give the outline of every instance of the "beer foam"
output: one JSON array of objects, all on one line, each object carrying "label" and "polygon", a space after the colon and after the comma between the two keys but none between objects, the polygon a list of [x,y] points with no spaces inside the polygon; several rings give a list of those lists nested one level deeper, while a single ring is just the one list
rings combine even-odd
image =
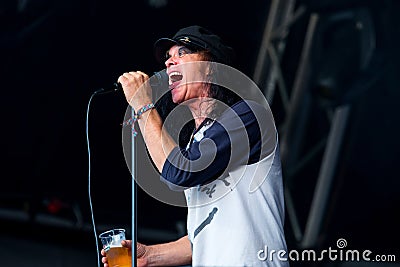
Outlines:
[{"label": "beer foam", "polygon": [[111,248],[122,247],[122,246],[120,243],[119,245],[115,244],[112,244],[107,247]]}]

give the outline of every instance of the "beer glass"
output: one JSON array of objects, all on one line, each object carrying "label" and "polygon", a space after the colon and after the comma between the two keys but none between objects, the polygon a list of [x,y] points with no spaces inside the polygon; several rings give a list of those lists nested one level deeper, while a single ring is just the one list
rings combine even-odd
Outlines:
[{"label": "beer glass", "polygon": [[128,248],[122,247],[121,241],[126,239],[125,236],[125,229],[113,229],[102,233],[99,236],[103,245],[103,249],[105,250],[108,261],[108,265],[111,267],[131,267],[132,265],[131,261],[131,257],[128,252]]}]

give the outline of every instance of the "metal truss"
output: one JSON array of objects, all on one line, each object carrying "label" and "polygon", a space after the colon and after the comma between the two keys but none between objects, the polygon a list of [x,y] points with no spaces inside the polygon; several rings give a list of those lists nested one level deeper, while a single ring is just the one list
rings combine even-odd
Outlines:
[{"label": "metal truss", "polygon": [[[261,88],[268,102],[272,105],[277,89],[285,115],[282,125],[277,125],[280,136],[281,156],[285,182],[285,192],[286,210],[293,235],[299,247],[313,247],[317,245],[326,214],[325,210],[330,200],[330,192],[335,176],[335,172],[351,110],[350,102],[329,106],[325,110],[330,126],[328,132],[324,136],[305,152],[300,149],[305,138],[305,130],[312,114],[310,110],[313,96],[310,92],[312,87],[313,73],[311,58],[318,35],[317,29],[321,23],[321,16],[317,13],[310,12],[308,18],[308,24],[302,46],[301,56],[297,65],[297,71],[291,90],[287,85],[282,71],[281,60],[287,44],[287,38],[291,26],[307,13],[307,8],[301,5],[295,9],[296,0],[272,0],[270,5],[269,12],[254,72],[253,79]],[[303,228],[299,222],[297,207],[293,199],[290,185],[292,180],[300,178],[298,172],[314,158],[323,154],[312,198],[305,226]],[[374,49],[374,38],[370,18],[363,12],[358,19],[359,25],[364,25],[366,46],[362,47],[364,51],[362,67],[366,67]]]}]

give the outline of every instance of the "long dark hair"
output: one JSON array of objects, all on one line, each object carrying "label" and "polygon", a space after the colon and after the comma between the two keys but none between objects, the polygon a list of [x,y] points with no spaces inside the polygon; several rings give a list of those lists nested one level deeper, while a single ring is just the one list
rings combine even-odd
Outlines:
[{"label": "long dark hair", "polygon": [[[216,100],[214,105],[208,116],[213,119],[217,119],[224,111],[227,107],[231,107],[234,104],[241,100],[241,99],[236,93],[229,89],[221,85],[219,85],[221,81],[228,80],[226,79],[230,77],[224,77],[227,75],[225,71],[221,70],[221,68],[217,69],[217,65],[211,64],[210,69],[209,77],[210,85],[208,94],[210,98]],[[203,60],[213,62],[218,62],[212,54],[208,51],[203,51]]]}]

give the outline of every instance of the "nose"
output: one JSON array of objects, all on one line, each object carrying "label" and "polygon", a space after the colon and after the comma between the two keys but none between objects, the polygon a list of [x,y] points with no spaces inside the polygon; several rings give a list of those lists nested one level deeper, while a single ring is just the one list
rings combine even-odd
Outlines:
[{"label": "nose", "polygon": [[172,56],[170,57],[165,61],[165,65],[167,68],[173,65],[176,65],[177,64],[174,58],[176,58]]}]

